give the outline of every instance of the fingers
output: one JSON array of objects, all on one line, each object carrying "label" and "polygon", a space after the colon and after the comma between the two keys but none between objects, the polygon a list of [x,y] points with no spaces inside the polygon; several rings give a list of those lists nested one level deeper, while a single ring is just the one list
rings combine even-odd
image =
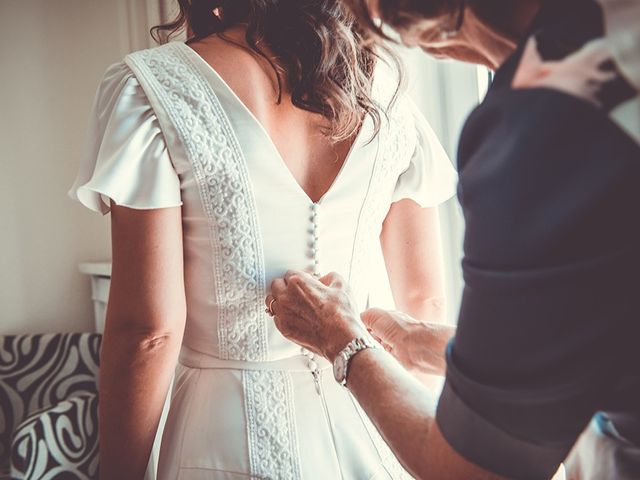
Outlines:
[{"label": "fingers", "polygon": [[[319,288],[326,288],[312,276],[300,271],[290,271],[282,278],[276,279],[272,282],[270,295],[275,299],[272,309],[276,315],[301,315],[305,313],[309,313],[320,300],[319,292]],[[270,301],[269,295],[264,302]]]},{"label": "fingers", "polygon": [[[305,272],[293,270],[287,272],[283,278],[272,281],[270,294],[265,299],[266,306],[268,311],[270,305],[275,313],[302,315],[314,315],[326,306],[330,309],[349,309],[356,313],[357,308],[352,300],[348,287],[342,277],[336,273],[330,273],[320,280]],[[275,298],[275,302],[271,302],[271,297]]]},{"label": "fingers", "polygon": [[277,299],[283,295],[284,295],[287,290],[287,285],[283,278],[279,278],[272,281],[270,289],[271,293],[267,296],[267,300],[271,296]]},{"label": "fingers", "polygon": [[384,310],[376,308],[372,308],[367,310],[361,314],[361,318],[363,322],[368,328],[372,330],[374,325],[378,322],[381,317],[388,313]]},{"label": "fingers", "polygon": [[330,273],[320,278],[319,281],[325,285],[328,286],[341,289],[346,285],[344,278],[336,272],[330,272]]},{"label": "fingers", "polygon": [[265,306],[268,307],[272,299],[274,299],[273,295],[269,294],[265,297]]},{"label": "fingers", "polygon": [[281,318],[279,316],[275,315],[273,318],[274,323],[276,327],[285,337],[290,337],[291,333],[289,329],[289,324]]},{"label": "fingers", "polygon": [[374,336],[381,340],[382,344],[387,344],[390,348],[394,347],[397,334],[400,327],[400,319],[395,315],[390,312],[380,309],[370,309],[362,313],[361,318],[367,327]]},{"label": "fingers", "polygon": [[271,284],[271,293],[266,296],[265,301],[266,308],[267,312],[272,316],[277,316],[279,309],[278,299],[282,298],[286,295],[287,289],[284,279],[280,278],[275,280]]},{"label": "fingers", "polygon": [[288,286],[291,283],[295,285],[306,284],[312,286],[319,286],[320,284],[337,288],[343,288],[346,284],[344,278],[336,272],[331,272],[324,276],[318,279],[309,273],[304,271],[294,270],[288,270],[283,279]]},{"label": "fingers", "polygon": [[363,313],[361,317],[366,326],[372,333],[383,341],[387,341],[386,334],[388,332],[390,324],[390,315],[385,311],[375,309],[375,311],[369,310]]},{"label": "fingers", "polygon": [[289,287],[284,278],[278,278],[272,281],[270,289],[271,293],[266,296],[265,303],[267,306],[267,311],[273,318],[274,323],[277,329],[285,336],[291,335],[289,320],[288,318],[291,313],[291,304],[289,301]]},{"label": "fingers", "polygon": [[283,276],[284,281],[287,285],[290,283],[304,283],[317,284],[318,280],[312,275],[306,272],[297,270],[290,270],[286,272],[284,278]]},{"label": "fingers", "polygon": [[266,306],[265,311],[269,316],[274,317],[277,315],[276,311],[276,307],[277,303],[276,298],[272,295],[270,294],[266,296],[265,300],[265,304]]}]

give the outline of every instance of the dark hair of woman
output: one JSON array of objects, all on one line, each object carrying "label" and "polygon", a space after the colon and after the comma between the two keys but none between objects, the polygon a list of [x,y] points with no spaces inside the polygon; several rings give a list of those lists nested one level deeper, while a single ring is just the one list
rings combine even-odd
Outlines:
[{"label": "dark hair of woman", "polygon": [[[370,97],[374,67],[379,58],[377,52],[382,46],[376,45],[369,30],[360,28],[353,13],[343,5],[342,0],[178,0],[179,12],[175,21],[151,28],[151,33],[159,43],[165,42],[172,35],[188,27],[188,43],[216,34],[223,38],[226,30],[237,25],[246,25],[246,42],[252,52],[266,60],[273,69],[277,77],[280,102],[284,88],[290,93],[293,104],[299,108],[323,115],[329,126],[325,134],[336,143],[355,136],[366,115],[372,116],[376,133],[380,130],[382,109]],[[386,49],[385,54],[398,66],[398,59]]]}]

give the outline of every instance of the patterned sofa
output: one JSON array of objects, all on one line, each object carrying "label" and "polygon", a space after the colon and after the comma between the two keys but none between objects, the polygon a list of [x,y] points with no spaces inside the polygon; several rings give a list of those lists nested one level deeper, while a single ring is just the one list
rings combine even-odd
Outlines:
[{"label": "patterned sofa", "polygon": [[65,333],[55,334],[0,336],[0,478],[23,479],[97,479],[98,463],[97,396],[97,380],[101,335],[93,333]]}]

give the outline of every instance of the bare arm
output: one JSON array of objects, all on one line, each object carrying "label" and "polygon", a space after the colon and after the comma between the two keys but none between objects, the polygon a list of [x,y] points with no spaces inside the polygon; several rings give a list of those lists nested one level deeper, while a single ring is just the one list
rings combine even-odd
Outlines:
[{"label": "bare arm", "polygon": [[[419,479],[493,480],[502,478],[489,473],[470,463],[451,449],[438,430],[434,419],[437,396],[403,368],[388,352],[380,349],[360,352],[350,362],[347,385],[406,469]],[[366,336],[366,329],[356,312],[356,308],[343,279],[338,274],[330,274],[319,280],[304,272],[289,272],[284,278],[274,280],[271,287],[272,294],[265,300],[268,305],[274,297],[273,308],[277,328],[289,339],[333,361],[340,351],[354,338]]]},{"label": "bare arm", "polygon": [[183,273],[183,258],[180,207],[149,210],[136,210],[112,205],[112,235],[113,269],[101,357],[99,407],[100,437],[100,478],[107,479],[139,480],[143,478],[166,396],[173,374],[183,333],[186,313]]},{"label": "bare arm", "polygon": [[408,199],[393,203],[384,222],[381,238],[381,243],[391,287],[397,309],[420,321],[437,322],[444,322],[445,316],[444,270],[439,220],[437,207],[423,208],[413,201]]},{"label": "bare arm", "polygon": [[445,369],[444,349],[455,332],[455,327],[444,324],[445,313],[444,275],[440,229],[437,207],[423,208],[411,200],[403,200],[393,204],[385,220],[381,237],[381,242],[394,299],[399,312],[389,312],[373,309],[363,314],[363,319],[375,336],[379,338],[402,365],[432,387],[439,385],[430,375],[444,375]]},{"label": "bare arm", "polygon": [[465,479],[484,480],[499,480],[503,478],[482,469],[469,462],[454,451],[443,437],[435,421],[435,408],[437,397],[403,369],[388,353],[381,350],[367,350],[356,355],[351,362],[348,380],[348,388],[354,395],[405,468],[418,479],[459,480]]}]

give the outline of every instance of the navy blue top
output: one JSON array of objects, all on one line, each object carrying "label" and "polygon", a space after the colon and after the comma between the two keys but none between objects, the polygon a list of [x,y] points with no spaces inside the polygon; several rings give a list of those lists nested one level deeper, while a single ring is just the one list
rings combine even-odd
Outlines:
[{"label": "navy blue top", "polygon": [[[437,412],[438,425],[453,448],[475,464],[512,479],[550,479],[592,417],[600,410],[621,419],[619,429],[626,439],[640,445],[640,241],[640,147],[609,118],[609,110],[636,94],[620,77],[600,93],[605,105],[601,108],[561,92],[543,89],[513,90],[510,85],[524,45],[499,70],[485,100],[471,115],[463,131],[459,153],[459,196],[466,222],[463,265],[465,285],[457,335],[449,346],[447,379]],[[592,0],[547,1],[532,29],[544,58],[561,58],[603,34],[601,11]]]}]

